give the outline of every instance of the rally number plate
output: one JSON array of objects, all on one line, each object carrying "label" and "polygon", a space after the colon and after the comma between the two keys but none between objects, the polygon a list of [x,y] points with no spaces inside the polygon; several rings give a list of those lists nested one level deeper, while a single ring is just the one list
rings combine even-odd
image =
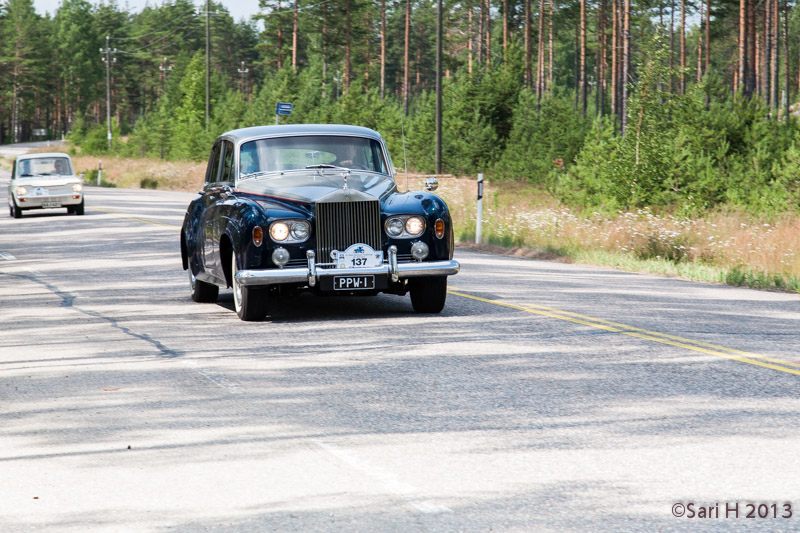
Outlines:
[{"label": "rally number plate", "polygon": [[42,207],[45,208],[56,208],[61,207],[61,202],[57,200],[52,200],[50,201],[43,201],[42,203]]},{"label": "rally number plate", "polygon": [[373,268],[383,266],[383,252],[375,250],[367,244],[354,244],[345,250],[337,253],[337,268]]}]

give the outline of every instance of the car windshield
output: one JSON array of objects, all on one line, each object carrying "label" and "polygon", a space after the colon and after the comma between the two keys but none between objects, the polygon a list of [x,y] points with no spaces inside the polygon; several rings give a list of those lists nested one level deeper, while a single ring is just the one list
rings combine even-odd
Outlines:
[{"label": "car windshield", "polygon": [[245,178],[251,175],[298,169],[341,167],[389,174],[388,166],[383,156],[380,143],[373,139],[349,136],[309,135],[261,139],[244,143],[240,147],[240,176]]},{"label": "car windshield", "polygon": [[73,175],[69,159],[62,157],[42,157],[38,158],[24,159],[18,162],[17,169],[17,177],[20,178],[38,176],[48,176]]}]

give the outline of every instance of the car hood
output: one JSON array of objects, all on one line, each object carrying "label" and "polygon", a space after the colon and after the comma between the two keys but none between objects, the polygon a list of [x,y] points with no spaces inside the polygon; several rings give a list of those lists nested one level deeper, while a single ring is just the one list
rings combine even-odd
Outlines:
[{"label": "car hood", "polygon": [[32,176],[34,177],[18,178],[13,180],[14,186],[37,187],[55,187],[77,183],[82,183],[80,179],[74,176]]},{"label": "car hood", "polygon": [[[313,203],[345,188],[345,172],[327,170],[321,173],[316,171],[300,172],[290,172],[247,179],[240,181],[236,187],[239,192],[271,196],[304,202]],[[387,175],[376,173],[355,171],[346,176],[346,185],[349,190],[361,192],[379,198],[396,189],[396,185],[393,179]]]}]

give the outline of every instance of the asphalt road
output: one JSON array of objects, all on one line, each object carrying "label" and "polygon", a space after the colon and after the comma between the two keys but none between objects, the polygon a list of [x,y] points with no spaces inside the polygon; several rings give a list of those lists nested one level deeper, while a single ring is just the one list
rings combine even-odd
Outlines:
[{"label": "asphalt road", "polygon": [[[3,205],[0,219],[0,531],[255,531],[593,531],[800,530],[800,297],[458,250],[463,272],[452,278],[446,307],[440,315],[415,315],[408,297],[320,298],[309,295],[285,302],[267,322],[244,323],[235,316],[230,291],[222,291],[218,304],[192,303],[179,254],[179,227],[191,193],[87,188],[86,216],[68,216],[54,209],[11,219]],[[675,517],[704,505],[711,518]]]}]

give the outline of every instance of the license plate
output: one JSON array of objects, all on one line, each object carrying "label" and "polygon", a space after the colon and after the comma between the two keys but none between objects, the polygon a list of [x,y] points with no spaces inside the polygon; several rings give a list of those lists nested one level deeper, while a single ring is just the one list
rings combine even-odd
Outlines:
[{"label": "license plate", "polygon": [[45,208],[56,208],[61,207],[61,202],[59,201],[43,201],[42,203],[42,207]]},{"label": "license plate", "polygon": [[353,244],[343,252],[337,252],[337,268],[373,268],[383,266],[383,252],[375,250],[367,244]]},{"label": "license plate", "polygon": [[369,290],[375,288],[375,275],[364,275],[362,276],[334,276],[333,280],[334,290]]}]

